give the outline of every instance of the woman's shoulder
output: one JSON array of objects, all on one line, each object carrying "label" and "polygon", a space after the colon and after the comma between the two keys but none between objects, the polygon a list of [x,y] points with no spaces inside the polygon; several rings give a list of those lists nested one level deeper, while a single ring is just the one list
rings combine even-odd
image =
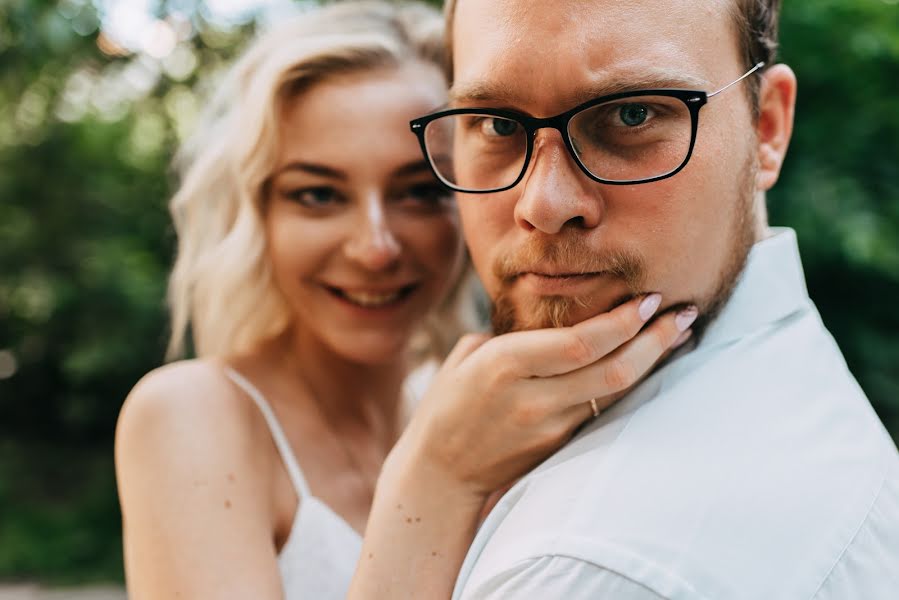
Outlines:
[{"label": "woman's shoulder", "polygon": [[[149,590],[166,589],[151,595],[170,598],[172,586],[207,586],[206,590],[220,589],[224,571],[227,581],[263,587],[271,594],[277,589],[277,565],[271,560],[274,513],[272,477],[274,461],[264,445],[265,425],[252,402],[227,376],[222,362],[200,360],[174,363],[150,372],[137,383],[125,401],[117,424],[115,448],[116,477],[123,519],[125,554],[130,585]],[[204,597],[210,594],[185,592],[186,597]],[[239,573],[232,572],[236,564],[247,568]]]},{"label": "woman's shoulder", "polygon": [[129,454],[138,456],[142,461],[151,460],[165,463],[172,461],[205,463],[210,467],[222,461],[245,463],[253,459],[253,442],[265,429],[264,421],[251,401],[227,376],[224,363],[213,359],[197,359],[172,363],[151,371],[136,384],[127,397],[121,409],[116,431],[116,452],[117,460]]},{"label": "woman's shoulder", "polygon": [[226,374],[226,364],[216,359],[194,359],[174,362],[153,370],[140,379],[127,396],[121,411],[120,420],[145,419],[174,419],[178,421],[192,421],[191,416],[200,417],[202,421],[224,421],[250,416],[252,405],[246,401],[245,395]]}]

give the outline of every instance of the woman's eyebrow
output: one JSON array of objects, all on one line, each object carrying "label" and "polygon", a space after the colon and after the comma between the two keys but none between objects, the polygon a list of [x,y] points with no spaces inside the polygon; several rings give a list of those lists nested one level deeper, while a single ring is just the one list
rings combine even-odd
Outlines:
[{"label": "woman's eyebrow", "polygon": [[393,176],[395,177],[412,176],[424,173],[431,173],[429,165],[427,161],[423,159],[418,160],[414,160],[400,166],[393,171]]},{"label": "woman's eyebrow", "polygon": [[291,161],[276,170],[272,177],[273,178],[285,172],[292,171],[299,171],[318,176],[347,181],[348,177],[346,173],[338,169],[326,165],[301,161]]}]

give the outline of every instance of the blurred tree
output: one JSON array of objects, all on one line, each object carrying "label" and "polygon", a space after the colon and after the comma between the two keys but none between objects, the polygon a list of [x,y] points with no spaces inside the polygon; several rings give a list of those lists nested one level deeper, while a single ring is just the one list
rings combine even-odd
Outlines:
[{"label": "blurred tree", "polygon": [[[193,91],[215,75],[255,27],[250,17],[231,23],[214,22],[204,5],[193,2],[161,3],[137,32],[140,46],[131,49],[99,27],[116,4],[75,0],[19,0],[0,4],[0,372],[0,574],[0,578],[121,579],[120,525],[112,465],[112,442],[117,412],[125,395],[141,375],[161,363],[167,329],[163,295],[174,242],[166,206],[171,187],[166,168],[177,141],[189,128],[199,103]],[[129,18],[140,16],[141,6],[131,4]]]},{"label": "blurred tree", "polygon": [[[135,39],[115,33],[126,9],[140,12],[144,4],[95,0],[7,0],[0,4],[0,440],[0,578],[121,579],[120,531],[111,460],[114,425],[119,406],[136,379],[161,362],[167,329],[163,298],[174,242],[165,206],[172,187],[166,166],[177,142],[190,128],[199,103],[195,91],[205,88],[256,27],[252,12],[221,19],[200,0],[152,0]],[[770,196],[771,222],[797,228],[811,292],[852,369],[895,438],[899,433],[899,96],[899,5],[896,0],[818,0],[786,3],[782,21],[782,58],[796,69],[801,84],[795,136],[781,182]]]}]

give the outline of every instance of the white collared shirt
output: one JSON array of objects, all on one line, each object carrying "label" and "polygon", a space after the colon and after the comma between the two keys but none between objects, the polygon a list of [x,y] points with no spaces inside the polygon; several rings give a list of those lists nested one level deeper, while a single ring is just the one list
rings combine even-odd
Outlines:
[{"label": "white collared shirt", "polygon": [[899,598],[899,454],[852,375],[807,294],[794,231],[782,229],[753,247],[741,280],[721,315],[710,326],[698,347],[669,363],[578,434],[576,438],[512,488],[491,513],[474,540],[457,581],[453,600],[473,600],[794,599],[890,600]]}]

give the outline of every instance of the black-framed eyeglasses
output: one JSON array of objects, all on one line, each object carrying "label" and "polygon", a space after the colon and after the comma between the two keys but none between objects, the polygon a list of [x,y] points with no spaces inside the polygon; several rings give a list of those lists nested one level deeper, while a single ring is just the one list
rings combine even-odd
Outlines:
[{"label": "black-framed eyeglasses", "polygon": [[765,62],[759,62],[739,78],[712,93],[693,90],[655,89],[617,93],[596,98],[553,117],[537,118],[510,110],[486,108],[466,108],[443,110],[411,121],[410,125],[435,176],[451,190],[469,193],[490,193],[510,189],[520,182],[530,164],[536,133],[541,128],[553,128],[561,133],[568,151],[585,174],[601,184],[628,185],[653,182],[673,176],[684,168],[692,155],[697,135],[699,110],[712,98],[737,84],[763,67]]}]

